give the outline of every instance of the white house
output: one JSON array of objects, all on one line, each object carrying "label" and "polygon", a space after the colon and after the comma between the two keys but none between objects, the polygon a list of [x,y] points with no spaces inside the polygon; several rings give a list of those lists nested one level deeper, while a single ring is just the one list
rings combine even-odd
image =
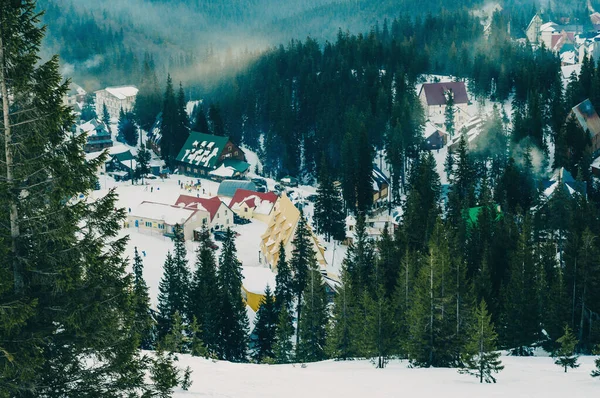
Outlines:
[{"label": "white house", "polygon": [[176,201],[175,206],[186,209],[190,209],[198,212],[202,220],[198,227],[201,227],[203,223],[206,223],[210,230],[222,230],[233,226],[233,211],[217,197],[207,198],[202,198],[186,195],[180,195]]},{"label": "white house", "polygon": [[121,108],[125,111],[131,111],[133,107],[138,90],[135,86],[120,86],[116,87],[109,87],[95,92],[96,98],[96,108],[98,116],[102,115],[104,105],[106,105],[111,118],[118,118],[120,110]]},{"label": "white house", "polygon": [[427,119],[433,123],[440,126],[444,124],[445,118],[446,105],[451,96],[453,100],[455,112],[454,119],[454,125],[456,132],[469,119],[468,108],[469,100],[465,84],[464,82],[440,82],[436,83],[424,83],[419,92],[419,98],[422,104]]},{"label": "white house", "polygon": [[193,231],[203,223],[203,214],[194,209],[182,208],[177,206],[154,202],[144,201],[128,215],[128,227],[137,229],[139,232],[154,235],[158,235],[173,236],[175,224],[178,224],[182,226],[185,240],[191,240],[193,237]]}]

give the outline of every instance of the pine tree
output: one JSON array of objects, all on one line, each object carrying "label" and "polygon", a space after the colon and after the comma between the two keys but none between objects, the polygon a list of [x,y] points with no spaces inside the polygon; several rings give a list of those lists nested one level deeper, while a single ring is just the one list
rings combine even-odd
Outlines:
[{"label": "pine tree", "polygon": [[[143,364],[139,357],[139,339],[134,330],[135,320],[132,305],[132,278],[126,271],[129,262],[123,256],[127,238],[118,238],[125,214],[117,208],[117,195],[112,191],[99,200],[69,201],[93,190],[97,180],[96,172],[105,160],[103,155],[88,164],[84,157],[85,136],[73,137],[69,130],[74,124],[72,110],[62,103],[69,87],[60,74],[58,57],[40,59],[39,52],[45,29],[39,25],[39,13],[34,0],[0,2],[2,25],[0,32],[0,101],[2,108],[0,174],[1,221],[0,238],[0,345],[1,349],[0,394],[7,396],[114,396],[144,393]],[[102,366],[88,366],[91,357],[102,358]]]},{"label": "pine tree", "polygon": [[179,371],[174,364],[175,359],[173,353],[170,352],[166,353],[159,347],[156,352],[150,368],[150,377],[154,384],[153,383],[154,396],[162,398],[169,398],[172,396],[173,390],[179,383]]},{"label": "pine tree", "polygon": [[169,167],[173,166],[174,158],[178,155],[175,152],[176,133],[179,116],[176,100],[171,77],[172,76],[168,75],[163,100],[162,112],[161,135],[162,137],[160,142],[162,159],[166,162]]},{"label": "pine tree", "polygon": [[87,94],[85,98],[80,117],[79,116],[80,120],[89,121],[97,118],[97,114],[95,108],[95,103],[94,96],[90,94]]},{"label": "pine tree", "polygon": [[200,242],[196,254],[196,259],[195,268],[187,301],[188,315],[189,319],[196,319],[199,327],[201,331],[200,335],[202,340],[206,346],[208,353],[216,353],[219,340],[220,295],[220,292],[214,287],[218,286],[216,261],[213,249],[208,227],[204,225],[200,233]]},{"label": "pine tree", "polygon": [[201,331],[197,322],[197,320],[194,316],[189,328],[189,333],[191,337],[190,346],[190,354],[193,356],[207,356],[207,350],[201,337]]},{"label": "pine tree", "polygon": [[186,341],[185,343],[186,338],[184,334],[184,327],[181,315],[178,310],[174,312],[171,322],[172,327],[168,334],[165,335],[163,339],[158,344],[166,351],[174,353],[187,353]]},{"label": "pine tree", "polygon": [[464,348],[464,351],[461,356],[462,365],[458,372],[462,374],[469,374],[479,378],[480,383],[484,382],[489,383],[491,382],[496,383],[496,378],[491,374],[498,373],[504,369],[499,358],[501,354],[497,351],[497,335],[491,320],[491,314],[488,313],[486,304],[483,299],[475,311],[475,318],[469,332],[469,340]]},{"label": "pine tree", "polygon": [[199,132],[205,134],[210,134],[208,123],[204,109],[202,105],[196,107],[194,114],[194,122],[191,128],[192,131]]},{"label": "pine tree", "polygon": [[319,176],[319,185],[317,189],[317,197],[315,205],[314,216],[317,228],[317,233],[325,235],[327,242],[333,237],[334,240],[343,240],[345,237],[345,216],[343,210],[343,203],[341,194],[335,186],[333,181],[329,173],[328,167],[323,159]]},{"label": "pine tree", "polygon": [[101,121],[108,127],[110,128],[111,120],[110,114],[106,105],[107,104],[103,104],[102,113],[102,117]]},{"label": "pine tree", "polygon": [[134,277],[133,286],[133,309],[135,313],[135,317],[136,329],[140,337],[140,348],[147,350],[151,349],[153,345],[153,331],[154,323],[150,311],[150,300],[146,283],[143,276],[143,262],[138,252],[137,247],[135,247],[134,252],[133,273]]},{"label": "pine tree", "polygon": [[371,359],[375,366],[380,369],[385,368],[394,347],[394,337],[393,320],[390,300],[386,297],[384,286],[380,284],[373,297],[368,293],[364,291],[362,302],[365,314],[363,336],[362,335],[363,354]]},{"label": "pine tree", "polygon": [[246,354],[248,335],[248,320],[246,310],[246,306],[241,296],[242,278],[241,264],[237,258],[235,243],[235,236],[232,230],[228,228],[226,234],[219,263],[219,268],[217,272],[218,289],[221,301],[220,306],[220,315],[219,336],[218,353],[220,358],[232,361],[244,361],[246,358]]},{"label": "pine tree", "polygon": [[328,321],[328,314],[326,293],[323,278],[317,267],[314,257],[309,264],[309,270],[307,283],[302,298],[304,302],[303,310],[299,320],[299,344],[297,347],[297,359],[304,362],[310,362],[319,361],[325,359],[326,329]]},{"label": "pine tree", "polygon": [[275,336],[275,340],[273,348],[274,358],[276,362],[282,364],[291,362],[293,358],[293,347],[292,338],[294,334],[294,328],[292,322],[291,316],[286,307],[282,307],[279,313]]},{"label": "pine tree", "polygon": [[292,242],[293,248],[290,265],[294,275],[294,289],[297,307],[296,308],[296,319],[298,320],[296,328],[296,347],[298,348],[300,335],[299,330],[302,306],[303,302],[302,297],[307,285],[310,268],[310,264],[316,261],[316,255],[313,248],[311,233],[302,213],[301,214],[296,229],[295,235]]},{"label": "pine tree", "polygon": [[186,109],[187,105],[184,90],[181,82],[180,81],[179,89],[177,97],[177,115],[176,134],[173,141],[174,149],[174,156],[178,156],[177,155],[185,143],[189,135],[189,122],[187,113]]},{"label": "pine tree", "polygon": [[147,131],[151,128],[158,114],[161,110],[161,96],[157,77],[154,68],[154,63],[150,55],[145,54],[142,68],[141,79],[138,92],[134,106],[134,113],[137,124],[143,129]]},{"label": "pine tree", "polygon": [[254,332],[257,337],[254,350],[253,357],[254,360],[259,363],[264,359],[268,358],[273,359],[274,355],[273,349],[278,319],[278,313],[276,312],[274,296],[272,295],[270,287],[267,285],[264,296],[261,301],[260,306],[256,315]]},{"label": "pine tree", "polygon": [[133,120],[133,115],[129,112],[124,112],[122,107],[119,114],[118,125],[118,136],[122,140],[129,145],[134,146],[137,144],[138,136],[137,127]]},{"label": "pine tree", "polygon": [[226,136],[225,127],[223,119],[221,115],[221,110],[217,104],[211,104],[209,107],[208,116],[211,125],[212,133],[218,136]]},{"label": "pine tree", "polygon": [[446,131],[452,139],[455,133],[455,114],[456,112],[454,104],[454,95],[451,89],[445,93],[446,101],[446,106],[444,115],[445,119],[444,124]]},{"label": "pine tree", "polygon": [[136,158],[135,157],[136,163],[136,169],[135,173],[137,178],[142,178],[142,184],[144,184],[144,176],[150,173],[150,165],[149,165],[151,158],[151,154],[143,143],[141,147],[138,151]]},{"label": "pine tree", "polygon": [[176,287],[177,280],[176,271],[170,250],[167,254],[163,268],[163,275],[159,283],[157,325],[158,338],[159,340],[165,337],[171,329],[172,325],[172,318],[176,311],[175,305],[176,307],[175,301],[177,286]]},{"label": "pine tree", "polygon": [[327,347],[327,353],[330,357],[343,360],[351,359],[357,355],[355,348],[356,342],[356,332],[355,323],[357,314],[356,299],[352,293],[351,281],[347,271],[346,265],[343,265],[340,278],[341,284],[338,289],[335,296],[331,320],[331,326],[328,334]]},{"label": "pine tree", "polygon": [[560,366],[564,368],[564,372],[567,373],[568,367],[573,369],[579,367],[578,361],[578,357],[575,353],[575,348],[578,342],[568,325],[565,325],[564,329],[564,333],[556,342],[560,344],[560,348],[552,354],[555,359],[555,364]]},{"label": "pine tree", "polygon": [[286,254],[283,242],[280,242],[279,253],[277,264],[277,273],[275,278],[276,286],[274,295],[276,310],[278,314],[284,306],[288,312],[292,310],[292,301],[294,294],[294,279],[289,265],[286,259]]},{"label": "pine tree", "polygon": [[192,370],[188,365],[184,371],[184,372],[183,376],[181,380],[181,386],[182,390],[186,391],[190,388],[193,383],[191,379]]}]

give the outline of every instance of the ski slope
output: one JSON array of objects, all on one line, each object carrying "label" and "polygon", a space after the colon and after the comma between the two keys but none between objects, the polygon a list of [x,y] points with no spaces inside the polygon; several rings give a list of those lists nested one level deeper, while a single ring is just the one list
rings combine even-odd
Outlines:
[{"label": "ski slope", "polygon": [[496,384],[482,384],[473,376],[457,374],[456,369],[428,368],[409,368],[405,361],[393,361],[384,369],[375,369],[367,360],[309,363],[305,369],[298,365],[271,365],[235,364],[223,361],[215,362],[180,354],[178,366],[184,368],[189,365],[193,371],[193,384],[188,391],[175,390],[174,397],[265,398],[284,398],[342,397],[347,398],[381,397],[490,398],[494,397],[525,398],[562,398],[566,397],[581,398],[600,397],[600,381],[590,377],[594,357],[580,357],[581,367],[566,373],[553,363],[553,359],[548,357],[501,357],[506,369],[498,375]]}]

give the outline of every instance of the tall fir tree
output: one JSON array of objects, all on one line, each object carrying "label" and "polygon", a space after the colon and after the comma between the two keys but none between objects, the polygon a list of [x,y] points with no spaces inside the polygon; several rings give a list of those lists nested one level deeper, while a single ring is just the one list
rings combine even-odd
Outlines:
[{"label": "tall fir tree", "polygon": [[133,269],[134,278],[133,283],[133,308],[135,315],[135,328],[139,335],[141,349],[148,350],[152,348],[154,344],[154,321],[151,316],[150,305],[149,290],[143,275],[143,261],[138,251],[136,246],[134,250]]},{"label": "tall fir tree", "polygon": [[[0,131],[3,143],[0,158],[0,196],[2,203],[0,214],[3,227],[0,231],[0,305],[2,312],[0,323],[0,389],[5,396],[114,396],[144,393],[147,389],[143,381],[143,364],[139,357],[134,312],[132,306],[132,277],[126,272],[127,262],[123,256],[127,238],[117,238],[125,216],[124,210],[117,210],[117,195],[113,190],[99,200],[69,201],[93,190],[97,181],[96,172],[107,158],[103,155],[87,163],[84,154],[85,136],[73,137],[69,130],[74,124],[72,110],[62,103],[69,89],[59,72],[59,59],[55,56],[41,60],[39,53],[45,29],[39,23],[40,14],[34,0],[0,2],[2,25],[0,33],[0,95],[2,124]],[[102,366],[88,366],[91,357],[102,358]]]},{"label": "tall fir tree", "polygon": [[277,324],[278,322],[278,314],[276,311],[274,297],[269,286],[267,285],[264,296],[261,301],[260,306],[256,315],[254,332],[256,338],[253,355],[253,359],[259,363],[266,359],[274,359],[275,355],[273,349],[275,341]]},{"label": "tall fir tree", "polygon": [[136,178],[141,179],[143,185],[144,183],[144,179],[146,175],[150,173],[151,169],[150,168],[151,155],[149,151],[143,143],[140,149],[139,149],[137,154],[135,158],[136,162],[136,168],[135,170]]},{"label": "tall fir tree", "polygon": [[248,321],[245,304],[241,295],[243,278],[241,268],[241,264],[237,258],[237,251],[235,245],[235,236],[233,231],[228,227],[223,244],[217,275],[217,284],[220,297],[220,319],[218,353],[220,358],[236,362],[245,361],[248,342]]},{"label": "tall fir tree", "polygon": [[289,311],[283,306],[278,314],[278,318],[274,343],[273,350],[275,362],[281,364],[286,363],[290,363],[294,358],[292,337],[293,339],[294,329],[292,322],[292,318]]},{"label": "tall fir tree", "polygon": [[362,305],[364,308],[364,329],[362,332],[362,347],[363,355],[371,359],[376,368],[382,369],[387,365],[390,356],[394,353],[395,345],[395,334],[393,322],[393,314],[390,300],[386,296],[384,286],[380,282],[373,296],[367,292],[363,292]]},{"label": "tall fir tree", "polygon": [[86,94],[80,117],[80,120],[89,121],[98,118],[95,108],[95,100],[93,94]]},{"label": "tall fir tree", "polygon": [[106,126],[110,128],[111,121],[111,117],[107,107],[105,103],[104,102],[102,109],[102,115],[101,120]]},{"label": "tall fir tree", "polygon": [[210,104],[208,112],[208,117],[211,126],[212,134],[219,136],[226,136],[225,126],[224,121],[221,114],[221,110],[218,104]]},{"label": "tall fir tree", "polygon": [[330,357],[342,360],[347,360],[358,356],[356,349],[356,332],[355,323],[357,318],[356,297],[354,297],[350,279],[345,265],[343,265],[340,280],[341,284],[337,290],[332,311],[331,322],[327,338],[327,353]]},{"label": "tall fir tree", "polygon": [[206,134],[210,134],[208,123],[204,109],[205,108],[201,105],[195,107],[193,123],[190,130]]},{"label": "tall fir tree", "polygon": [[488,312],[486,303],[483,299],[475,311],[474,321],[469,332],[469,339],[461,356],[462,365],[458,373],[470,374],[477,377],[481,383],[496,383],[496,379],[492,373],[498,373],[504,369],[499,358],[501,353],[497,351],[497,335],[491,320],[491,316]]},{"label": "tall fir tree", "polygon": [[317,232],[325,235],[327,242],[332,238],[339,241],[345,239],[345,215],[343,209],[343,203],[341,193],[335,186],[333,180],[330,175],[330,172],[323,156],[323,160],[319,176],[319,184],[317,190],[317,197],[315,205],[314,216],[317,228]]},{"label": "tall fir tree", "polygon": [[124,112],[122,108],[120,110],[118,122],[118,137],[126,143],[131,146],[136,146],[137,144],[138,136],[137,127],[134,122],[132,113],[128,112]]},{"label": "tall fir tree", "polygon": [[299,343],[297,347],[297,359],[304,362],[312,362],[322,360],[326,358],[325,348],[326,342],[326,334],[328,319],[327,299],[324,281],[322,276],[318,268],[314,254],[309,263],[309,271],[307,277],[307,283],[302,296],[304,303],[302,312],[299,321]]},{"label": "tall fir tree", "polygon": [[157,327],[158,339],[162,339],[170,330],[172,326],[171,322],[172,322],[173,315],[176,311],[175,304],[175,300],[177,287],[176,285],[177,277],[172,255],[168,251],[163,267],[163,275],[159,283],[158,303],[157,308]]},{"label": "tall fir tree", "polygon": [[450,137],[453,137],[455,133],[455,115],[456,111],[454,103],[454,93],[450,90],[445,93],[446,101],[446,105],[444,113],[444,124],[446,131]]},{"label": "tall fir tree", "polygon": [[292,257],[290,261],[290,267],[293,272],[293,281],[296,304],[296,317],[297,321],[296,332],[296,347],[298,347],[300,337],[299,332],[300,320],[303,303],[303,296],[308,280],[311,262],[316,262],[316,255],[314,251],[312,239],[310,231],[302,212],[301,212],[292,243],[293,246]]},{"label": "tall fir tree", "polygon": [[162,113],[161,132],[160,151],[162,159],[164,160],[169,167],[172,167],[176,156],[175,149],[179,116],[178,108],[172,81],[171,76],[168,74],[165,91],[163,97]]},{"label": "tall fir tree", "polygon": [[133,112],[137,123],[144,130],[149,131],[154,123],[157,116],[161,109],[161,95],[152,57],[148,54],[145,54],[141,74],[141,80],[139,85],[139,89],[134,106]]},{"label": "tall fir tree", "polygon": [[284,247],[283,242],[280,242],[279,249],[279,255],[277,263],[277,273],[275,277],[276,284],[275,293],[274,291],[275,306],[278,314],[284,306],[289,313],[292,309],[292,302],[295,290],[294,285],[294,278],[286,257],[285,247]]},{"label": "tall fir tree", "polygon": [[214,287],[218,287],[217,274],[217,268],[215,256],[213,249],[211,247],[215,244],[211,241],[210,232],[205,224],[200,232],[199,246],[196,252],[196,256],[195,269],[193,275],[187,302],[188,318],[197,320],[197,323],[201,331],[200,336],[204,343],[209,354],[216,353],[219,340],[220,295],[219,291]]}]

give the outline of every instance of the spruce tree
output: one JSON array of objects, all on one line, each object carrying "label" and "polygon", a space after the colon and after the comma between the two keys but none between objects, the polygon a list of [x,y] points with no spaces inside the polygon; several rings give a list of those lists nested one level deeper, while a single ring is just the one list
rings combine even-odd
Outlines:
[{"label": "spruce tree", "polygon": [[256,315],[254,332],[256,336],[253,358],[258,363],[267,358],[274,359],[274,355],[273,348],[275,340],[276,329],[278,321],[278,314],[276,311],[274,297],[269,286],[267,285],[264,296],[261,300],[260,306]]},{"label": "spruce tree", "polygon": [[[600,377],[600,357],[594,361],[595,365],[595,369],[591,372],[591,376],[594,377]],[[600,355],[600,345],[596,346],[594,353],[598,355]]]},{"label": "spruce tree", "polygon": [[206,346],[208,353],[216,353],[219,340],[220,294],[217,286],[217,270],[216,261],[213,249],[211,248],[214,244],[211,240],[208,228],[205,224],[200,233],[200,242],[196,254],[196,259],[195,268],[187,301],[188,315],[189,319],[196,319],[198,326],[201,331],[200,335],[202,340]]},{"label": "spruce tree", "polygon": [[292,310],[292,301],[294,294],[294,279],[289,265],[286,259],[286,254],[283,242],[280,242],[279,253],[277,264],[277,273],[275,278],[276,286],[274,295],[276,312],[279,313],[284,306],[288,312]]},{"label": "spruce tree", "polygon": [[175,301],[175,310],[178,311],[183,317],[187,312],[187,298],[189,293],[190,283],[190,273],[188,265],[186,244],[182,225],[176,224],[173,229],[174,239],[173,261],[176,273],[176,287],[177,285]]},{"label": "spruce tree", "polygon": [[161,158],[166,161],[167,166],[172,167],[174,164],[174,160],[177,155],[175,152],[175,145],[177,133],[177,127],[179,118],[179,114],[171,77],[169,73],[167,78],[166,87],[163,97],[162,115],[160,148],[161,150]]},{"label": "spruce tree", "polygon": [[131,146],[135,146],[137,144],[138,136],[137,127],[133,120],[133,115],[129,112],[124,112],[122,107],[119,114],[118,125],[118,137],[124,142]]},{"label": "spruce tree", "polygon": [[111,120],[110,114],[106,105],[107,104],[103,104],[102,112],[102,116],[101,121],[102,122],[109,128],[110,128]]},{"label": "spruce tree", "polygon": [[302,298],[304,302],[303,310],[299,320],[299,334],[300,340],[297,349],[297,359],[304,362],[310,362],[319,361],[325,359],[326,332],[328,320],[328,314],[326,293],[323,278],[313,257],[309,264],[309,270],[307,283]]},{"label": "spruce tree", "polygon": [[299,331],[301,313],[303,302],[302,297],[307,285],[310,268],[310,264],[316,261],[316,255],[313,248],[311,233],[302,213],[301,214],[296,229],[295,235],[292,242],[293,248],[290,265],[294,275],[294,290],[296,302],[296,317],[297,321],[296,332],[296,348],[298,345],[300,336]]},{"label": "spruce tree", "polygon": [[237,258],[237,253],[235,245],[235,236],[233,231],[228,228],[226,234],[221,253],[217,275],[218,289],[220,297],[220,316],[219,335],[218,354],[220,358],[235,362],[245,361],[248,339],[248,320],[246,310],[246,306],[241,296],[242,278],[241,264]]},{"label": "spruce tree", "polygon": [[568,368],[573,369],[579,367],[578,360],[578,355],[575,354],[575,348],[578,342],[568,325],[565,325],[564,329],[564,333],[556,342],[561,346],[552,354],[555,359],[555,364],[560,366],[564,368],[564,372],[567,373]]},{"label": "spruce tree", "polygon": [[97,114],[95,108],[94,100],[94,96],[90,94],[87,94],[85,98],[80,117],[79,118],[80,120],[89,121],[97,118]]},{"label": "spruce tree", "polygon": [[491,320],[491,314],[488,313],[486,304],[483,299],[475,311],[474,321],[471,326],[469,332],[469,339],[461,355],[461,366],[459,373],[472,375],[479,378],[480,383],[496,383],[496,379],[492,373],[498,373],[504,369],[499,358],[501,354],[497,351],[497,335]]},{"label": "spruce tree", "polygon": [[321,170],[319,174],[319,185],[317,189],[317,197],[315,205],[314,216],[317,228],[317,233],[325,235],[327,242],[332,238],[339,241],[345,239],[345,217],[343,209],[343,203],[341,194],[334,184],[334,182],[330,175],[327,164],[323,161],[321,166]]},{"label": "spruce tree", "polygon": [[362,303],[365,317],[363,335],[361,339],[363,355],[371,359],[376,368],[385,368],[394,348],[394,340],[395,336],[393,326],[393,319],[390,300],[386,296],[383,284],[379,284],[379,286],[376,290],[373,297],[367,292],[363,293]]},{"label": "spruce tree", "polygon": [[146,283],[143,276],[143,262],[138,252],[137,247],[135,247],[134,252],[133,273],[134,277],[133,284],[133,308],[135,315],[136,330],[139,334],[140,342],[140,348],[146,350],[151,349],[153,345],[154,321],[152,318],[150,310],[150,300]]},{"label": "spruce tree", "polygon": [[225,127],[220,108],[217,104],[211,104],[209,107],[208,116],[211,125],[211,129],[213,134],[219,136],[226,136]]},{"label": "spruce tree", "polygon": [[[0,305],[2,311],[0,326],[0,389],[5,396],[117,396],[144,393],[143,364],[139,357],[139,344],[132,305],[133,279],[127,272],[128,262],[123,256],[127,239],[118,237],[125,215],[123,210],[117,210],[117,195],[113,190],[99,200],[69,200],[93,191],[97,180],[96,172],[106,159],[104,155],[87,163],[84,157],[85,136],[73,137],[69,130],[74,124],[72,110],[62,103],[69,87],[59,72],[59,59],[54,56],[44,61],[38,56],[45,29],[39,25],[39,11],[34,0],[0,2],[2,25],[0,33],[0,101],[2,108],[0,171],[1,218],[0,241]],[[89,358],[102,358],[102,366],[89,366]]]},{"label": "spruce tree", "polygon": [[174,156],[178,156],[177,155],[185,143],[189,135],[189,122],[187,113],[186,108],[187,104],[186,102],[184,90],[181,82],[180,81],[179,89],[177,97],[177,120],[175,134],[173,142],[173,150]]},{"label": "spruce tree", "polygon": [[341,284],[337,290],[332,311],[331,324],[328,335],[327,346],[327,353],[330,357],[342,360],[347,360],[357,356],[355,347],[357,330],[355,324],[357,315],[356,298],[352,292],[351,281],[347,271],[346,265],[344,264],[340,275]]},{"label": "spruce tree", "polygon": [[187,352],[185,332],[183,322],[181,315],[178,310],[174,312],[171,322],[172,327],[170,331],[164,337],[159,343],[162,349],[169,352],[176,353],[185,353]]},{"label": "spruce tree", "polygon": [[152,361],[150,368],[150,377],[153,382],[153,395],[162,398],[169,398],[172,396],[173,390],[179,383],[179,371],[174,364],[176,360],[175,356],[170,352],[165,353],[160,346],[155,353],[155,357]]},{"label": "spruce tree", "polygon": [[273,349],[274,358],[276,362],[282,364],[291,362],[293,358],[293,347],[292,338],[294,334],[294,329],[291,316],[287,308],[282,307],[278,316],[275,338]]},{"label": "spruce tree", "polygon": [[151,172],[149,163],[151,159],[151,154],[143,143],[141,147],[138,151],[136,158],[136,168],[135,172],[137,179],[141,178],[143,185],[145,176]]},{"label": "spruce tree", "polygon": [[191,128],[192,131],[199,132],[205,134],[210,134],[208,123],[205,112],[204,111],[204,107],[201,105],[196,107],[194,114],[194,122]]},{"label": "spruce tree", "polygon": [[207,350],[202,339],[201,335],[201,331],[197,322],[197,320],[194,316],[192,322],[189,327],[190,341],[190,354],[193,356],[207,356]]},{"label": "spruce tree", "polygon": [[177,287],[176,285],[177,281],[176,270],[174,265],[173,258],[170,251],[169,251],[166,256],[163,268],[163,275],[159,283],[157,323],[158,340],[162,339],[171,329],[173,316],[176,311],[176,307],[175,300]]},{"label": "spruce tree", "polygon": [[158,114],[161,110],[161,95],[157,77],[154,68],[154,63],[150,55],[145,54],[141,74],[141,80],[139,85],[139,89],[134,106],[133,112],[137,123],[141,128],[147,131],[151,128]]},{"label": "spruce tree", "polygon": [[446,101],[446,106],[444,116],[444,125],[447,133],[448,133],[451,139],[455,135],[455,116],[456,110],[454,104],[454,95],[451,89],[450,91],[445,93]]}]

